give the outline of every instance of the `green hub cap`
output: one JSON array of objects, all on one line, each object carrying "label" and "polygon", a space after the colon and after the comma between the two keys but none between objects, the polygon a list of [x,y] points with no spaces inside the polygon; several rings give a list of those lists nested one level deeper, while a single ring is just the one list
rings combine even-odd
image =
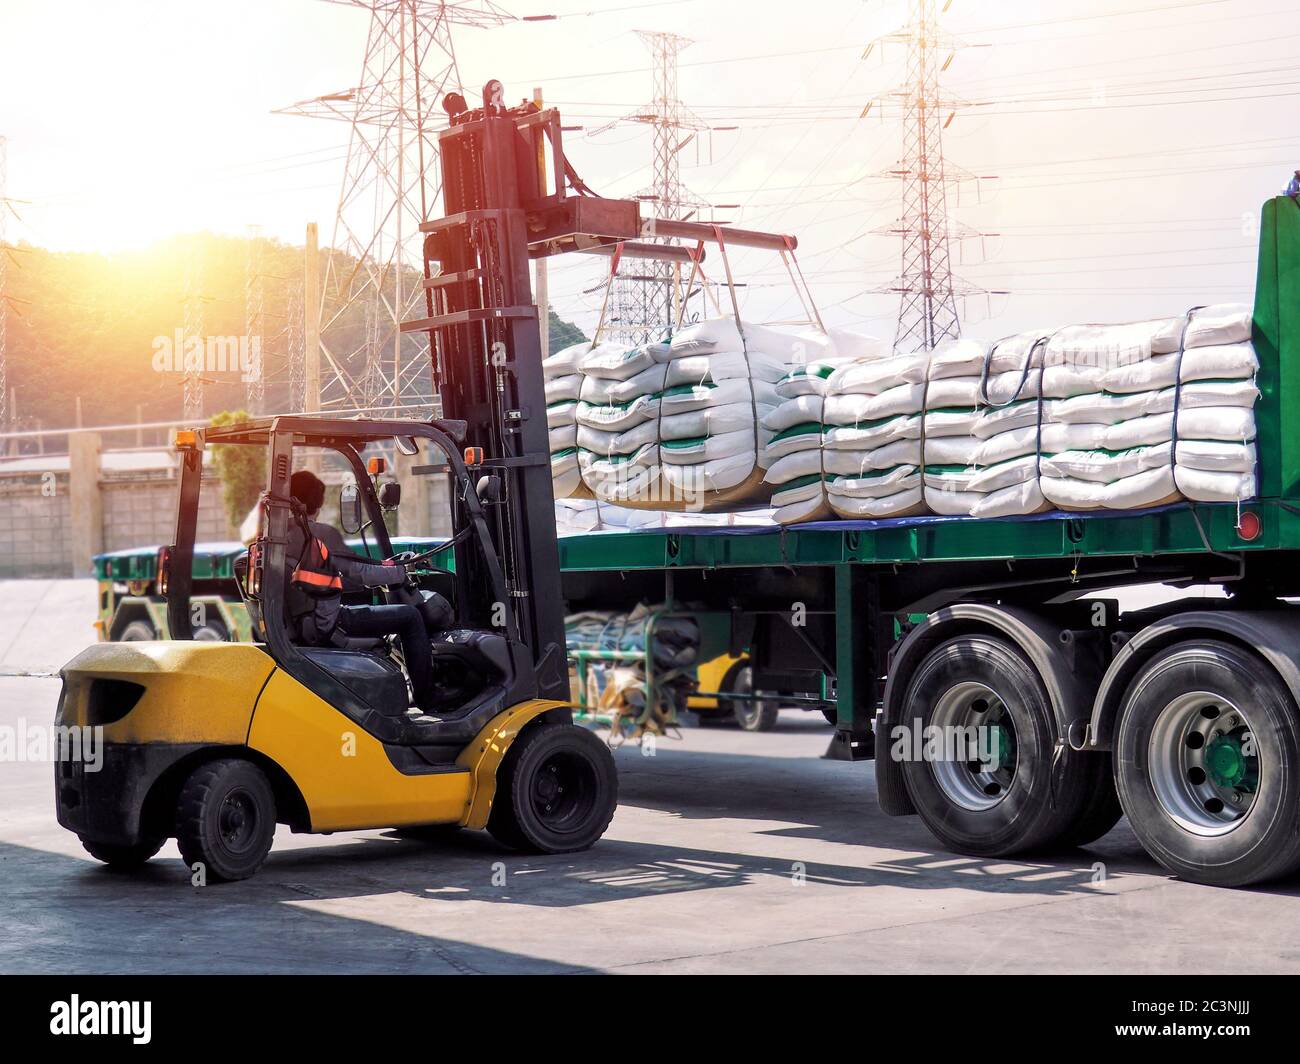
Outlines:
[{"label": "green hub cap", "polygon": [[1007,728],[1003,723],[999,722],[993,729],[993,749],[998,769],[1003,770],[1009,770],[1014,766],[1016,759],[1016,746],[1014,732]]},{"label": "green hub cap", "polygon": [[1254,759],[1248,757],[1243,748],[1247,732],[1243,727],[1232,732],[1218,734],[1207,744],[1205,754],[1205,768],[1212,781],[1219,787],[1239,789],[1253,793],[1257,780],[1257,774],[1252,763]]}]

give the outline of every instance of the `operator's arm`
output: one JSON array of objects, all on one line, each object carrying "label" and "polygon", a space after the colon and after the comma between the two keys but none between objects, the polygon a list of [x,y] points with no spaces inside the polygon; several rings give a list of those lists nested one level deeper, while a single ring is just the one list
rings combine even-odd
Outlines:
[{"label": "operator's arm", "polygon": [[344,579],[366,588],[396,585],[404,583],[406,579],[405,569],[400,566],[384,565],[362,560],[349,549],[340,532],[332,526],[314,521],[312,527],[313,534],[326,546],[330,553],[331,560]]}]

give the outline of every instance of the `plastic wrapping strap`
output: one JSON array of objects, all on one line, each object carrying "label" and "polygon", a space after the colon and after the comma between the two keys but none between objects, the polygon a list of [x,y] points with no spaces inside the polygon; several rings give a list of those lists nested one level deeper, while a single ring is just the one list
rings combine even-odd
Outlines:
[{"label": "plastic wrapping strap", "polygon": [[613,288],[624,247],[624,241],[619,241],[615,246],[611,259],[609,280],[602,301],[601,309],[597,327],[594,331],[592,342],[588,350],[593,350],[599,342],[606,318],[610,298]]},{"label": "plastic wrapping strap", "polygon": [[1177,492],[1176,465],[1176,455],[1178,443],[1178,421],[1180,412],[1182,364],[1186,348],[1186,337],[1193,319],[1197,311],[1204,309],[1204,304],[1190,308],[1186,313],[1180,333],[1175,368],[1174,391],[1172,409],[1171,432],[1170,470],[1174,480],[1174,488]]},{"label": "plastic wrapping strap", "polygon": [[1034,446],[1035,464],[1034,482],[1037,486],[1041,478],[1042,432],[1044,398],[1043,391],[1047,349],[1054,334],[1037,338],[1031,345],[1026,362],[1027,367],[1032,364],[1034,351],[1041,346],[1043,350],[1043,358],[1040,364],[1036,404],[1035,442]]},{"label": "plastic wrapping strap", "polygon": [[[1033,359],[1033,354],[1039,344],[1038,339],[1031,344],[1022,367],[1020,380],[1012,397],[1006,403],[994,404],[988,398],[988,381],[992,359],[999,345],[1012,337],[1005,337],[994,342],[986,356],[982,365],[978,395],[981,405],[999,409],[1010,405],[1019,400],[1023,388],[1027,382]],[[1041,391],[1041,372],[1040,374],[1040,393]]]},{"label": "plastic wrapping strap", "polygon": [[925,377],[923,383],[923,389],[920,413],[919,466],[921,494],[922,503],[928,506],[925,456],[927,435],[928,405],[928,395],[933,355],[933,348],[927,354],[927,361]]}]

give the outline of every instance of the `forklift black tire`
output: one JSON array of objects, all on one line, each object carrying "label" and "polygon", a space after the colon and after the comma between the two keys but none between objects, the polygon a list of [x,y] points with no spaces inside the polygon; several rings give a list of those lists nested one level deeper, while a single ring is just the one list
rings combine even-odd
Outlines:
[{"label": "forklift black tire", "polygon": [[1124,697],[1114,741],[1118,795],[1136,836],[1150,855],[1181,879],[1223,887],[1241,887],[1283,877],[1300,867],[1300,717],[1286,685],[1263,660],[1241,647],[1212,640],[1196,640],[1174,645],[1156,656],[1134,677]]},{"label": "forklift black tire", "polygon": [[234,881],[248,878],[258,870],[270,850],[276,826],[276,809],[273,791],[263,771],[251,762],[236,758],[225,758],[201,764],[185,781],[178,798],[176,820],[177,841],[184,863],[193,871],[201,864],[208,881]]},{"label": "forklift black tire", "polygon": [[579,726],[567,724],[529,727],[515,740],[497,771],[496,790],[486,830],[501,844],[524,852],[554,854],[585,850],[600,839],[612,819],[617,802],[617,775],[611,750],[593,732]]},{"label": "forklift black tire", "polygon": [[[744,731],[769,732],[776,724],[779,718],[780,705],[775,699],[763,699],[758,701],[736,700],[732,702],[734,719]],[[749,661],[743,660],[733,664],[724,676],[720,689],[724,692],[753,694],[752,667]]]},{"label": "forklift black tire", "polygon": [[127,624],[121,631],[118,641],[155,641],[158,637],[151,623],[145,620],[134,620]]},{"label": "forklift black tire", "polygon": [[132,845],[98,842],[81,836],[80,840],[86,852],[112,870],[125,872],[138,869],[158,853],[165,841],[164,839],[148,840]]},{"label": "forklift black tire", "polygon": [[[890,742],[890,753],[899,759],[907,792],[920,818],[947,849],[977,856],[1007,856],[1059,843],[1080,815],[1089,796],[1087,755],[1058,746],[1058,724],[1044,685],[1031,664],[1008,641],[972,633],[952,639],[931,650],[913,676],[904,699],[906,732]],[[974,757],[960,744],[971,736],[997,738]],[[931,738],[956,745],[931,751]]]}]

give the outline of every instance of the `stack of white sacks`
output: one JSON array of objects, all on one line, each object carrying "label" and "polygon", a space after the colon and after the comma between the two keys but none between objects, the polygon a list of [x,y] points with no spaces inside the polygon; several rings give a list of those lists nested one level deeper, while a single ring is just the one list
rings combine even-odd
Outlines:
[{"label": "stack of white sacks", "polygon": [[564,499],[583,493],[578,460],[576,415],[582,378],[578,370],[578,360],[587,348],[587,344],[577,344],[564,349],[546,358],[542,364],[545,383],[547,420],[554,498]]},{"label": "stack of white sacks", "polygon": [[880,363],[890,351],[885,341],[834,329],[818,343],[814,358],[799,361],[774,387],[781,403],[764,418],[763,426],[772,433],[767,448],[765,480],[775,488],[771,499],[777,522],[784,524],[834,517],[830,495],[837,463],[826,447],[826,406],[832,382],[840,368],[860,363]]},{"label": "stack of white sacks", "polygon": [[824,360],[785,377],[775,388],[783,403],[764,422],[773,432],[766,457],[768,481],[781,486],[772,501],[781,524],[835,515],[851,519],[929,515],[1020,516],[1048,510],[1135,509],[1180,500],[1241,502],[1256,493],[1253,403],[1259,394],[1253,379],[1259,365],[1250,344],[1251,311],[1241,304],[1201,308],[1184,317],[1115,326],[1074,326],[1052,332],[1021,334],[993,343],[971,340],[948,341],[929,353],[894,355],[879,348],[837,360],[832,343]]},{"label": "stack of white sacks", "polygon": [[671,341],[630,348],[614,343],[601,343],[580,356],[577,366],[582,381],[576,410],[578,463],[584,485],[599,499],[628,506],[712,511],[765,500],[768,491],[762,480],[767,445],[772,433],[762,422],[780,401],[774,387],[796,362],[806,361],[810,347],[816,356],[828,342],[821,336],[803,336],[745,323],[742,331],[731,318],[702,321],[677,333]]}]

